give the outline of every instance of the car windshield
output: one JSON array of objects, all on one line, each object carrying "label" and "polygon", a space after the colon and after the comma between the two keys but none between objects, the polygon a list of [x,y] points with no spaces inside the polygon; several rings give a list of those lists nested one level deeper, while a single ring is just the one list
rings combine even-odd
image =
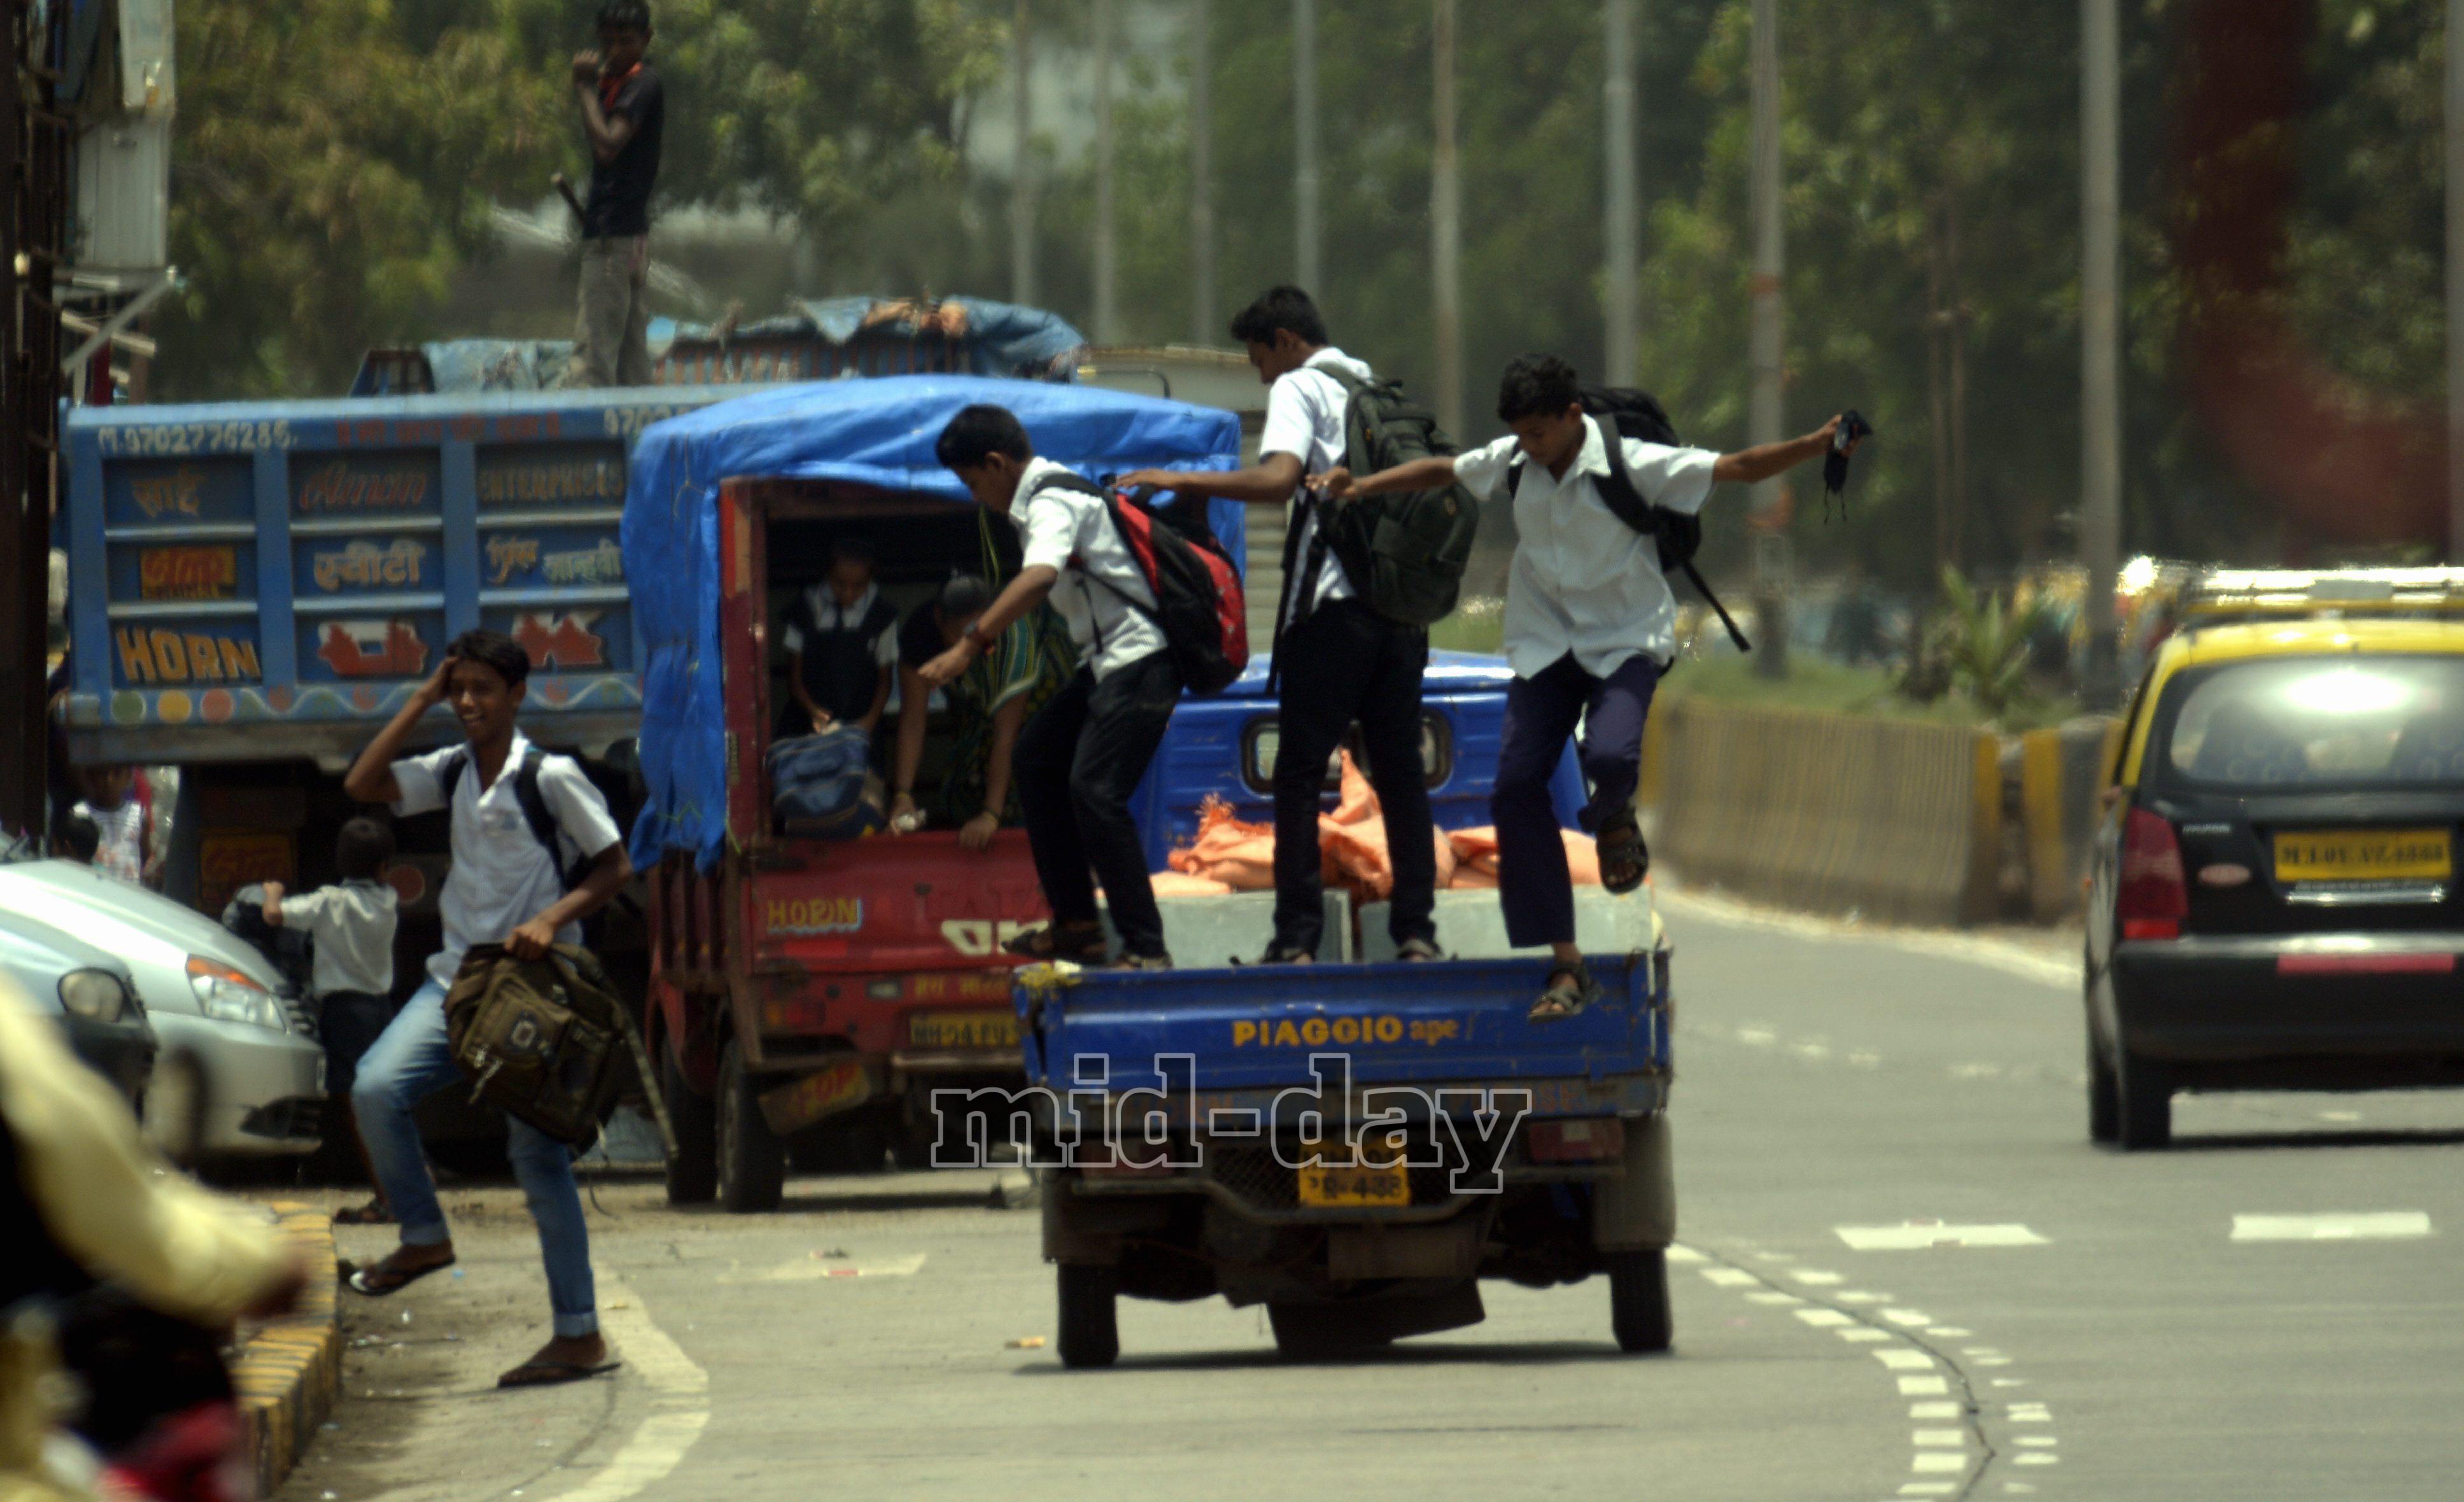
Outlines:
[{"label": "car windshield", "polygon": [[2166,757],[2175,783],[2250,788],[2328,788],[2393,784],[2464,784],[2464,658],[2437,656],[2368,658],[2341,656],[2263,660],[2227,666],[2202,677],[2177,704]]}]

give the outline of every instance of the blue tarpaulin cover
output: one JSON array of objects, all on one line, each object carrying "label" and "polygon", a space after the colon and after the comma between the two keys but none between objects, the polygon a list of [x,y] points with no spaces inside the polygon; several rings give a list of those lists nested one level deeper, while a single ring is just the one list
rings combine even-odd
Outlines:
[{"label": "blue tarpaulin cover", "polygon": [[[1240,421],[1226,410],[1090,387],[958,376],[913,376],[807,384],[761,391],[657,423],[646,430],[633,454],[621,541],[640,635],[647,648],[640,762],[649,795],[630,846],[634,862],[646,867],[670,852],[690,852],[707,868],[726,841],[726,777],[719,616],[718,486],[727,478],[805,478],[849,482],[972,503],[961,483],[933,458],[934,441],[959,408],[979,402],[1006,406],[1024,422],[1039,453],[1097,478],[1142,466],[1227,471],[1240,464]],[[1219,499],[1210,505],[1210,523],[1236,562],[1245,557],[1242,505]]]}]

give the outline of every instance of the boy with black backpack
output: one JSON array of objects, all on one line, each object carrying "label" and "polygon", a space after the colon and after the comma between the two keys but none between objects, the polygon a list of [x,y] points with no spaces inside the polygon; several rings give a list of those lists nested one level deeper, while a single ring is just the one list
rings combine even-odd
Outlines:
[{"label": "boy with black backpack", "polygon": [[1662,563],[1689,563],[1700,514],[1714,482],[1755,483],[1825,454],[1841,426],[1838,416],[1810,435],[1726,455],[1630,436],[1623,412],[1634,412],[1636,427],[1666,426],[1655,404],[1639,392],[1585,392],[1573,367],[1551,355],[1525,355],[1507,365],[1497,413],[1513,434],[1456,458],[1434,456],[1362,478],[1332,471],[1324,488],[1338,498],[1459,482],[1477,497],[1511,499],[1518,536],[1504,620],[1505,646],[1513,671],[1492,798],[1499,846],[1501,897],[1511,945],[1552,947],[1552,967],[1530,1015],[1536,1021],[1574,1015],[1600,994],[1575,942],[1573,888],[1548,784],[1579,720],[1584,730],[1578,756],[1593,795],[1579,821],[1597,837],[1603,885],[1616,894],[1633,891],[1648,873],[1648,856],[1634,812],[1643,724],[1656,685],[1675,657],[1675,608]]},{"label": "boy with black backpack", "polygon": [[1398,389],[1331,343],[1320,312],[1303,289],[1280,285],[1262,296],[1229,325],[1269,391],[1258,462],[1229,473],[1142,471],[1122,476],[1124,487],[1151,486],[1188,497],[1219,497],[1254,504],[1296,503],[1287,540],[1273,660],[1278,692],[1274,932],[1264,962],[1311,962],[1323,939],[1322,860],[1317,834],[1327,766],[1352,724],[1358,722],[1367,774],[1380,804],[1394,872],[1390,930],[1400,960],[1438,959],[1434,921],[1435,837],[1421,752],[1421,684],[1428,655],[1427,626],[1449,611],[1476,521],[1475,508],[1458,500],[1453,522],[1442,517],[1436,551],[1455,548],[1450,562],[1438,558],[1433,581],[1425,545],[1413,571],[1378,561],[1374,544],[1377,528],[1367,504],[1331,515],[1304,482],[1337,467],[1381,468],[1427,453],[1450,452],[1429,415],[1403,403]]},{"label": "boy with black backpack", "polygon": [[[1052,921],[1005,946],[1023,958],[1101,964],[1107,956],[1095,892],[1099,880],[1120,938],[1122,968],[1163,969],[1171,966],[1142,846],[1128,802],[1157,750],[1184,685],[1210,693],[1230,679],[1221,622],[1199,617],[1221,608],[1237,612],[1240,592],[1219,549],[1208,559],[1195,539],[1177,539],[1156,515],[1133,506],[1060,464],[1038,457],[1023,423],[1005,408],[977,404],[957,411],[936,440],[935,455],[988,511],[1011,518],[1022,537],[1021,570],[951,647],[919,669],[930,687],[946,687],[1047,597],[1063,618],[1079,652],[1080,670],[1020,732],[1012,762],[1032,856]],[[1213,594],[1165,568],[1216,568]],[[1135,527],[1160,570],[1151,577],[1128,544]],[[1189,587],[1162,589],[1158,581],[1177,581]]]}]

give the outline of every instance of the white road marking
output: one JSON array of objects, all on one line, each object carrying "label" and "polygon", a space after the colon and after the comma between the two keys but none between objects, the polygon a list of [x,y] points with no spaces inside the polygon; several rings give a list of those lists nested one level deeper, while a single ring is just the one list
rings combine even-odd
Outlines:
[{"label": "white road marking", "polygon": [[1882,1317],[1889,1322],[1906,1327],[1921,1327],[1932,1323],[1931,1316],[1922,1312],[1903,1309],[1887,1309],[1882,1312]]},{"label": "white road marking", "polygon": [[2071,992],[2074,1002],[2082,977],[2081,958],[2075,951],[2066,957],[1980,936],[1892,929],[1881,925],[1858,924],[1763,908],[1705,890],[1682,888],[1671,882],[1655,886],[1655,897],[1663,910],[1821,939],[1869,943],[1921,955],[1965,961]]},{"label": "white road marking", "polygon": [[2008,1415],[2013,1422],[2048,1422],[2051,1417],[2048,1404],[2042,1401],[2019,1401],[2008,1404]]},{"label": "white road marking", "polygon": [[1876,1052],[1864,1049],[1859,1049],[1849,1052],[1846,1056],[1846,1062],[1853,1067],[1872,1069],[1878,1067],[1881,1062],[1881,1056]]},{"label": "white road marking", "polygon": [[1788,1275],[1794,1281],[1811,1286],[1832,1286],[1844,1282],[1844,1275],[1836,1272],[1815,1270],[1793,1270]]},{"label": "white road marking", "polygon": [[1911,1470],[1921,1473],[1940,1473],[1966,1470],[1969,1460],[1964,1451],[1948,1450],[1924,1450],[1913,1454]]},{"label": "white road marking", "polygon": [[2053,1436],[2028,1435],[2016,1437],[2016,1442],[2020,1447],[2052,1447],[2058,1444],[2057,1438]]},{"label": "white road marking", "polygon": [[1866,1305],[1890,1302],[1892,1294],[1852,1291],[1839,1293],[1836,1296],[1837,1302],[1858,1305]]},{"label": "white road marking", "polygon": [[1817,1307],[1794,1310],[1795,1317],[1809,1325],[1818,1328],[1833,1328],[1853,1324],[1853,1316],[1835,1309]]},{"label": "white road marking", "polygon": [[1905,1497],[1922,1496],[1940,1496],[1953,1494],[1957,1490],[1956,1484],[1944,1482],[1904,1483],[1899,1490],[1899,1495]]},{"label": "white road marking", "polygon": [[1754,1254],[1760,1260],[1772,1263],[1791,1263],[1797,1260],[1794,1254],[1773,1251],[1761,1251]]},{"label": "white road marking", "polygon": [[2002,1072],[2002,1067],[1991,1063],[1972,1062],[1950,1067],[1948,1071],[1951,1077],[1958,1079],[1988,1079],[1999,1076]]},{"label": "white road marking", "polygon": [[1750,1272],[1741,1269],[1715,1266],[1702,1269],[1701,1275],[1707,1281],[1720,1287],[1734,1287],[1756,1286],[1761,1281]]},{"label": "white road marking", "polygon": [[1991,1385],[2002,1388],[2012,1388],[2022,1387],[2028,1384],[2026,1380],[2020,1379],[1997,1378],[1991,1380]]},{"label": "white road marking", "polygon": [[1934,1364],[1932,1357],[1925,1352],[1906,1347],[1893,1347],[1871,1352],[1875,1358],[1886,1367],[1896,1371],[1930,1371]]},{"label": "white road marking", "polygon": [[1893,1333],[1868,1326],[1859,1325],[1836,1331],[1841,1339],[1854,1343],[1868,1343],[1885,1341],[1893,1338]]},{"label": "white road marking", "polygon": [[1840,1226],[1834,1230],[1850,1248],[1859,1250],[1924,1249],[1937,1248],[1981,1248],[2047,1245],[2047,1240],[2021,1224],[1956,1225],[1929,1222],[1912,1222],[1895,1226]]},{"label": "white road marking", "polygon": [[1967,1436],[1966,1431],[1958,1428],[1922,1428],[1912,1431],[1912,1445],[1922,1447],[1964,1447]]},{"label": "white road marking", "polygon": [[1962,1338],[1969,1336],[1972,1332],[1964,1328],[1945,1326],[1930,1328],[1926,1331],[1927,1336],[1939,1338]]},{"label": "white road marking", "polygon": [[1737,1035],[1739,1042],[1755,1047],[1771,1047],[1778,1042],[1775,1030],[1765,1027],[1749,1027],[1738,1028]]},{"label": "white road marking", "polygon": [[2430,1215],[2417,1211],[2234,1215],[2232,1241],[2310,1241],[2416,1238],[2432,1234]]},{"label": "white road marking", "polygon": [[2060,1458],[2057,1454],[2041,1450],[2029,1450],[2013,1456],[2014,1463],[2023,1466],[2050,1466],[2058,1464]]},{"label": "white road marking", "polygon": [[1793,1046],[1793,1051],[1801,1057],[1811,1061],[1818,1061],[1829,1057],[1831,1050],[1827,1046],[1819,1043],[1802,1042]]},{"label": "white road marking", "polygon": [[1954,1420],[1962,1417],[1962,1405],[1955,1402],[1935,1401],[1911,1403],[1909,1416],[1914,1420]]},{"label": "white road marking", "polygon": [[649,1316],[639,1297],[606,1266],[594,1264],[594,1274],[603,1307],[602,1326],[627,1368],[653,1391],[654,1406],[612,1458],[573,1491],[563,1493],[556,1502],[623,1502],[671,1474],[709,1422],[708,1377]]},{"label": "white road marking", "polygon": [[1693,1248],[1680,1245],[1673,1245],[1665,1249],[1664,1257],[1667,1262],[1685,1264],[1700,1264],[1708,1260],[1705,1254]]},{"label": "white road marking", "polygon": [[2320,1119],[2339,1123],[2354,1123],[2363,1120],[2362,1114],[2356,1111],[2321,1111],[2318,1113]]},{"label": "white road marking", "polygon": [[1763,1291],[1746,1294],[1748,1301],[1770,1306],[1792,1306],[1805,1302],[1796,1295],[1778,1291]]},{"label": "white road marking", "polygon": [[1902,1376],[1896,1381],[1901,1396],[1941,1396],[1948,1393],[1947,1379],[1936,1376]]},{"label": "white road marking", "polygon": [[1994,1356],[1992,1357],[1979,1357],[1971,1358],[1972,1364],[1982,1367],[2000,1367],[2012,1364],[2012,1358],[2007,1357]]}]

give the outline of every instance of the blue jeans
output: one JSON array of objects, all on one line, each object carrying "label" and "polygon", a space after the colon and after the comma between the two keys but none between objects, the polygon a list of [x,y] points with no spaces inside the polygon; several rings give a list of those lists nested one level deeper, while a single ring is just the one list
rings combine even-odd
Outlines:
[{"label": "blue jeans", "polygon": [[[414,994],[361,1060],[352,1097],[360,1131],[406,1246],[437,1246],[451,1239],[411,1113],[421,1099],[464,1078],[451,1058],[444,1009],[446,987],[431,979]],[[510,1120],[509,1157],[538,1229],[558,1337],[591,1336],[598,1328],[587,1231],[568,1147],[517,1120]]]}]

